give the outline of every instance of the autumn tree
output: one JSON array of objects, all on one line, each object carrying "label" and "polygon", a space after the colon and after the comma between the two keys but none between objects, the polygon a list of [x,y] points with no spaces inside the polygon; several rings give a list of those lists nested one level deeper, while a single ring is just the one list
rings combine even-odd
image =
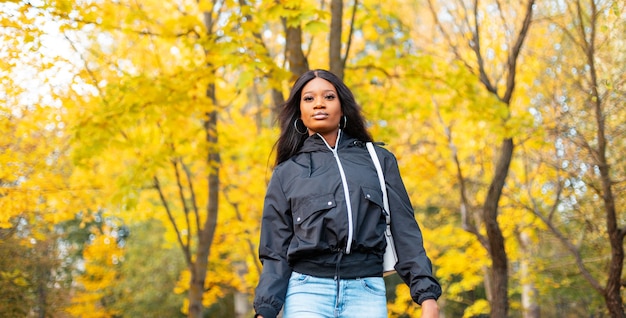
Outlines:
[{"label": "autumn tree", "polygon": [[[501,119],[501,125],[506,126],[511,120],[513,97],[516,88],[517,64],[532,21],[534,0],[526,1],[516,7],[504,7],[498,2],[485,3],[477,1],[470,1],[459,2],[455,7],[440,1],[429,0],[429,7],[442,38],[447,42],[455,60],[460,62],[474,74],[483,86],[497,101],[505,106],[504,113]],[[470,193],[462,163],[453,157],[457,165],[457,177],[461,201],[460,212],[462,216],[464,229],[474,234],[488,252],[491,262],[487,285],[488,296],[491,306],[491,317],[506,317],[509,311],[508,288],[509,263],[505,246],[505,241],[499,221],[500,200],[506,181],[514,151],[514,136],[509,132],[502,136],[493,158],[493,169],[491,179],[488,183],[484,198],[476,197],[473,201],[469,200],[479,193]],[[482,201],[481,208],[475,208],[472,201],[478,202]]]},{"label": "autumn tree", "polygon": [[[521,205],[539,218],[573,258],[579,273],[593,290],[603,297],[610,317],[624,317],[622,292],[624,284],[624,237],[626,233],[623,222],[623,185],[625,167],[622,160],[625,113],[622,106],[625,93],[623,87],[624,61],[623,42],[619,36],[624,34],[624,4],[614,1],[574,1],[558,7],[554,2],[546,2],[545,21],[542,36],[554,36],[556,40],[552,50],[546,50],[545,62],[546,73],[538,83],[540,94],[533,97],[536,120],[546,127],[545,138],[551,151],[532,156],[530,163],[544,172],[539,180],[528,182],[529,196]],[[596,258],[599,262],[587,262]]]},{"label": "autumn tree", "polygon": [[[74,134],[74,157],[81,170],[75,179],[92,180],[92,186],[98,189],[105,200],[98,201],[107,214],[129,219],[125,211],[133,211],[136,220],[155,217],[170,225],[168,237],[178,243],[188,269],[180,277],[188,282],[183,285],[188,297],[187,314],[193,317],[201,317],[205,307],[223,294],[222,286],[237,285],[220,281],[235,279],[228,275],[206,279],[210,261],[219,262],[220,255],[211,253],[217,227],[221,164],[218,123],[231,109],[229,104],[239,89],[247,85],[252,77],[242,75],[244,68],[232,73],[229,65],[249,65],[253,74],[256,63],[250,62],[244,43],[250,32],[239,33],[238,20],[244,10],[236,4],[225,2],[194,1],[179,4],[155,2],[131,3],[94,3],[80,5],[69,2],[46,7],[54,15],[68,20],[67,38],[81,59],[83,70],[81,77],[90,91],[85,93],[75,91],[74,98],[82,104],[80,108],[67,102],[66,106],[75,117]],[[92,178],[96,175],[107,175],[109,181],[101,183]],[[225,82],[239,80],[240,84],[230,85]],[[229,87],[220,93],[220,85]]]},{"label": "autumn tree", "polygon": [[74,218],[75,210],[71,208],[71,202],[82,192],[69,186],[72,168],[68,150],[67,118],[62,106],[62,97],[67,91],[64,86],[75,71],[67,56],[60,51],[66,46],[56,44],[60,37],[58,24],[45,12],[21,2],[5,2],[0,5],[0,40],[3,44],[0,50],[0,132],[0,252],[1,256],[0,273],[3,294],[2,315],[50,317],[61,315],[70,300],[71,275],[75,265],[65,258],[72,251],[61,244],[67,233],[57,232],[56,224]]}]

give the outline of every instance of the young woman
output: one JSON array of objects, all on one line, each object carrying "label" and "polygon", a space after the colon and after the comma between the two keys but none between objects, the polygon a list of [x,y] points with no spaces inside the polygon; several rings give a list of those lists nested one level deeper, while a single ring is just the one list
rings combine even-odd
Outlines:
[{"label": "young woman", "polygon": [[[383,278],[383,256],[386,245],[384,233],[386,227],[382,192],[375,166],[365,146],[372,138],[366,128],[364,117],[351,92],[341,80],[328,71],[314,70],[305,73],[296,81],[280,115],[281,133],[277,143],[276,165],[266,193],[261,229],[259,254],[263,269],[256,291],[254,303],[256,317],[275,318],[282,308],[284,318],[366,317],[377,318],[387,317],[385,284]],[[422,236],[393,154],[381,147],[376,147],[385,178],[391,213],[391,227],[399,260],[395,268],[398,274],[409,287],[413,300],[422,306],[422,317],[438,317],[438,306],[436,301],[441,294],[441,288],[432,273],[432,267],[423,247]]]}]

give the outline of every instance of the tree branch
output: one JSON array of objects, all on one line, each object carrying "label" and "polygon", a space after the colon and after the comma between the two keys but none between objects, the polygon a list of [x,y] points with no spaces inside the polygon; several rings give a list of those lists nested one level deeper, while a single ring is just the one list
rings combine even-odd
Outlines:
[{"label": "tree branch", "polygon": [[471,43],[470,46],[476,56],[479,74],[479,80],[481,81],[488,91],[495,95],[497,98],[501,99],[497,91],[497,87],[492,84],[486,72],[485,63],[481,52],[480,33],[480,28],[478,20],[479,13],[478,12],[478,0],[474,0],[474,4],[473,13],[474,21],[472,33],[472,37],[473,45]]},{"label": "tree branch", "polygon": [[180,230],[179,230],[176,222],[174,218],[171,210],[160,185],[158,177],[154,176],[153,178],[154,186],[158,193],[162,204],[166,211],[168,217],[172,225],[177,236],[178,243],[183,251],[187,265],[192,265],[192,260],[190,250],[190,246],[185,244],[182,239]]},{"label": "tree branch", "polygon": [[200,212],[197,203],[197,201],[195,193],[195,189],[193,184],[192,175],[190,170],[188,166],[181,161],[181,164],[185,173],[188,185],[190,190],[191,196],[191,201],[195,217],[196,226],[196,230],[198,234],[200,230],[200,218],[199,216]]},{"label": "tree branch", "polygon": [[[255,261],[255,268],[258,274],[261,274],[262,270],[259,260],[255,257],[256,253],[255,245],[249,237],[251,233],[247,229],[243,231],[246,233],[245,239],[249,253]],[[243,223],[245,222],[243,218],[242,214],[239,208],[239,204],[231,200],[230,200],[228,188],[223,191],[223,193],[226,201],[234,208],[236,217],[239,222]]]},{"label": "tree branch", "polygon": [[583,275],[596,291],[603,295],[604,289],[600,284],[591,274],[586,268],[584,264],[583,259],[578,248],[574,244],[568,240],[562,232],[555,226],[553,222],[547,219],[540,211],[522,204],[520,204],[522,207],[531,212],[540,219],[561,242],[572,254],[575,258],[577,266]]},{"label": "tree branch", "polygon": [[513,93],[515,89],[516,69],[517,60],[531,24],[533,8],[535,0],[529,0],[526,7],[526,11],[524,19],[520,31],[513,47],[508,58],[507,64],[508,72],[506,87],[506,90],[503,98],[502,99],[505,103],[509,104]]},{"label": "tree branch", "polygon": [[345,69],[346,64],[348,56],[350,51],[355,24],[355,18],[358,6],[358,0],[354,0],[354,3],[352,12],[350,25],[348,37],[346,45],[346,49],[345,54],[341,60],[342,68],[343,69]]},{"label": "tree branch", "polygon": [[436,11],[432,2],[432,0],[428,0],[428,5],[437,29],[440,31],[448,45],[452,50],[454,55],[457,60],[462,62],[464,65],[471,73],[476,74],[476,72],[472,66],[461,56],[460,51],[457,45],[453,42],[451,37],[444,29],[442,24],[439,19]]},{"label": "tree branch", "polygon": [[448,146],[452,154],[456,169],[456,177],[459,184],[459,189],[461,200],[460,210],[461,216],[462,226],[464,230],[475,235],[484,247],[488,249],[488,241],[479,231],[475,224],[470,220],[470,214],[474,213],[467,197],[466,181],[461,168],[461,164],[458,155],[457,148],[452,139],[451,127],[446,125],[441,115],[438,104],[434,98],[432,100],[438,118],[444,130],[444,133],[448,142]]},{"label": "tree branch", "polygon": [[175,172],[175,177],[179,194],[179,198],[181,202],[183,209],[185,217],[186,225],[189,232],[187,234],[187,243],[186,241],[187,246],[190,246],[190,242],[192,234],[189,217],[189,208],[186,202],[186,199],[184,193],[184,187],[182,183],[178,165],[178,158],[170,160]]}]

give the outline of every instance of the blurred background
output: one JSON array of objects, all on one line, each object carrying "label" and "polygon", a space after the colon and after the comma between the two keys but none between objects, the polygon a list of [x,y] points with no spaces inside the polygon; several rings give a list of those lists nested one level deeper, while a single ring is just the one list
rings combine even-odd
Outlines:
[{"label": "blurred background", "polygon": [[[279,128],[275,118],[295,78],[309,69],[326,68],[344,79],[362,106],[374,138],[396,154],[430,256],[444,292],[439,302],[443,317],[624,317],[624,239],[626,228],[626,3],[615,0],[456,0],[212,0],[96,0],[16,1],[0,2],[0,317],[252,317],[251,301],[261,268],[256,254],[264,191],[272,171]],[[419,317],[420,310],[397,275],[386,278],[390,317]]]}]

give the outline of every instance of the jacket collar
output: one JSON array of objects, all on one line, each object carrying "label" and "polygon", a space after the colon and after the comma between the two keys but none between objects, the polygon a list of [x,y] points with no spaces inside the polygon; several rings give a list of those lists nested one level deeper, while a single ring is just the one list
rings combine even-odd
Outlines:
[{"label": "jacket collar", "polygon": [[[320,135],[315,134],[308,137],[304,142],[298,153],[302,153],[322,151],[330,151],[330,149],[326,146],[325,142]],[[346,132],[341,131],[338,136],[336,147],[336,149],[340,149],[353,145],[356,139],[345,133]]]}]

